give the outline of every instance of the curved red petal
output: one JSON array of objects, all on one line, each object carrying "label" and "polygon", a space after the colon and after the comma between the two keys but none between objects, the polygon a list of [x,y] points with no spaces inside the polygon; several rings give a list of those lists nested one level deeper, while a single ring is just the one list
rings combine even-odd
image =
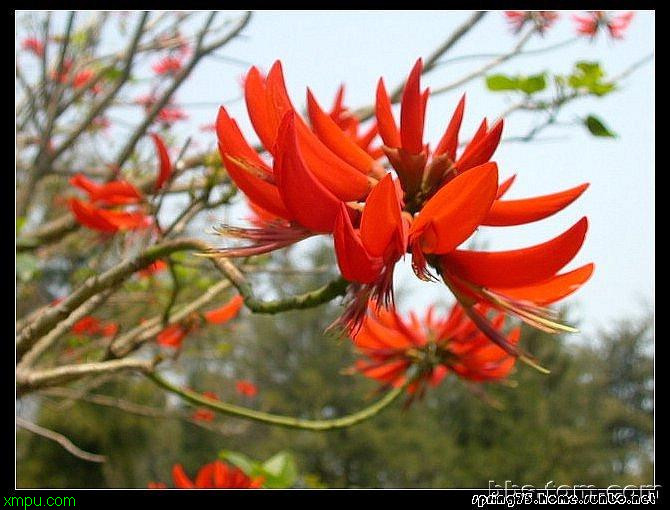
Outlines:
[{"label": "curved red petal", "polygon": [[506,194],[509,189],[514,182],[516,178],[516,174],[514,174],[499,185],[498,190],[496,195],[496,199],[499,199]]},{"label": "curved red petal", "polygon": [[194,488],[195,486],[193,482],[189,478],[186,474],[181,464],[177,464],[173,466],[172,472],[173,482],[176,488]]},{"label": "curved red petal", "polygon": [[332,232],[341,201],[317,180],[305,163],[299,143],[294,112],[288,112],[280,127],[277,143],[280,152],[275,160],[275,175],[280,195],[287,209],[295,219],[303,226],[315,232],[324,233]]},{"label": "curved red petal", "polygon": [[547,305],[560,300],[578,290],[585,282],[589,280],[594,270],[594,263],[589,263],[579,268],[569,272],[555,276],[543,282],[534,285],[512,288],[496,288],[495,292],[509,298],[520,300],[529,301],[539,305]]},{"label": "curved red petal", "polygon": [[335,223],[333,235],[336,255],[339,268],[342,275],[346,280],[361,283],[371,283],[376,280],[379,275],[381,268],[381,260],[373,258],[366,252],[359,235],[354,229],[351,222],[348,211],[344,203],[340,203],[339,210]]},{"label": "curved red petal", "polygon": [[452,161],[454,161],[456,157],[456,152],[458,145],[458,137],[463,118],[465,102],[465,93],[461,98],[456,108],[448,126],[443,136],[439,142],[435,150],[435,155],[447,154]]},{"label": "curved red petal", "polygon": [[420,241],[422,250],[427,253],[447,253],[453,250],[472,234],[489,210],[494,199],[497,188],[498,172],[496,163],[486,163],[456,177],[445,185],[427,202],[410,228],[410,244]]},{"label": "curved red petal", "polygon": [[309,88],[307,93],[308,103],[308,111],[312,126],[318,137],[330,150],[349,164],[364,174],[368,175],[375,165],[375,160],[366,152],[337,125],[329,115],[324,112],[317,102]]},{"label": "curved red petal", "polygon": [[562,210],[574,201],[590,186],[586,183],[581,185],[558,193],[525,199],[504,201],[500,200],[494,201],[492,207],[481,224],[490,226],[509,226],[530,223],[550,216]]},{"label": "curved red petal", "polygon": [[155,187],[156,190],[160,189],[169,178],[172,172],[172,166],[168,151],[162,138],[158,134],[152,133],[151,136],[157,152],[160,164]]},{"label": "curved red petal", "polygon": [[237,316],[245,300],[239,295],[235,295],[229,302],[218,308],[205,312],[204,316],[207,321],[212,324],[224,324]]},{"label": "curved red petal", "polygon": [[588,224],[585,216],[564,233],[545,243],[522,249],[497,252],[482,252],[459,250],[443,256],[441,260],[443,270],[471,283],[489,288],[516,287],[542,282],[552,277],[573,259],[583,244]]},{"label": "curved red petal", "polygon": [[116,232],[119,228],[107,218],[100,214],[101,210],[89,203],[73,198],[68,201],[68,204],[77,222],[86,227],[96,230],[106,232]]},{"label": "curved red petal", "polygon": [[455,164],[459,171],[463,172],[469,169],[489,161],[496,149],[500,141],[504,122],[501,118],[494,125],[488,133],[477,143],[471,142],[472,149],[466,152]]},{"label": "curved red petal", "polygon": [[402,148],[412,154],[419,154],[423,149],[424,109],[424,101],[420,89],[420,80],[422,69],[422,60],[418,59],[410,73],[404,88],[401,105],[401,112],[400,133]]},{"label": "curved red petal", "polygon": [[366,199],[366,203],[361,217],[360,236],[367,252],[374,257],[382,257],[387,254],[392,243],[394,243],[393,250],[398,255],[405,252],[405,238],[403,230],[403,223],[401,213],[401,208],[396,191],[396,187],[391,174],[387,174],[373,189]]},{"label": "curved red petal", "polygon": [[394,118],[389,97],[386,91],[383,80],[380,77],[376,92],[376,104],[375,111],[379,133],[384,144],[388,147],[393,148],[397,148],[401,146],[401,140],[399,131]]}]

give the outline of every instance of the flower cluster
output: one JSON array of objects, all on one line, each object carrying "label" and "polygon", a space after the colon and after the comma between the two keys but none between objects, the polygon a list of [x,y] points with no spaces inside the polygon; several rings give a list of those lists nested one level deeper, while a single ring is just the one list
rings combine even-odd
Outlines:
[{"label": "flower cluster", "polygon": [[593,40],[597,35],[601,29],[606,29],[611,37],[617,39],[622,39],[625,31],[630,24],[634,16],[634,12],[629,12],[617,15],[604,11],[589,11],[583,15],[574,15],[573,18],[577,25],[577,32],[582,35],[588,36]]},{"label": "flower cluster", "polygon": [[[455,305],[446,317],[438,317],[432,306],[427,309],[424,318],[419,318],[413,311],[406,319],[394,310],[378,309],[371,307],[360,329],[352,338],[355,348],[365,357],[356,363],[355,370],[388,386],[397,387],[409,382],[407,389],[410,394],[422,395],[427,384],[435,386],[451,373],[465,379],[478,382],[499,380],[507,377],[514,365],[516,358],[489,340],[467,316],[461,306]],[[490,325],[501,336],[505,325],[505,314],[497,312]],[[520,330],[517,326],[504,336],[508,345],[515,346],[519,340]],[[407,381],[409,367],[416,367],[418,373],[412,374],[412,381]],[[486,306],[476,305],[480,313],[486,315]]]},{"label": "flower cluster", "polygon": [[122,180],[116,180],[100,184],[89,179],[82,174],[77,174],[69,180],[72,185],[84,191],[88,197],[87,201],[76,198],[70,198],[68,202],[70,208],[78,223],[91,229],[109,233],[115,233],[121,230],[133,230],[148,227],[152,222],[152,218],[144,213],[140,207],[144,199],[140,191],[128,181]]},{"label": "flower cluster", "polygon": [[[230,466],[222,461],[217,460],[200,468],[194,480],[189,478],[181,464],[174,464],[172,471],[172,476],[174,488],[187,489],[249,489],[260,488],[263,484],[265,480],[261,477],[249,477],[239,468]],[[167,488],[166,483],[156,482],[150,482],[147,488],[154,489],[163,489]]]},{"label": "flower cluster", "polygon": [[559,14],[555,11],[505,11],[504,14],[511,28],[514,33],[519,33],[527,23],[534,24],[538,33],[543,34],[546,30],[552,26],[559,17]]},{"label": "flower cluster", "polygon": [[251,123],[272,162],[261,157],[244,138],[237,124],[221,106],[216,123],[220,154],[230,176],[253,204],[256,215],[251,228],[219,226],[218,233],[246,241],[246,245],[218,249],[213,256],[247,256],[269,252],[318,234],[331,234],[340,272],[348,282],[348,307],[337,323],[353,335],[362,324],[370,302],[377,308],[393,308],[393,273],[397,261],[411,253],[413,270],[421,280],[443,280],[478,329],[510,355],[518,356],[521,352],[493,326],[481,309],[489,307],[514,316],[542,330],[555,331],[568,328],[556,322],[546,306],[572,293],[590,277],[593,267],[590,263],[571,272],[559,273],[577,254],[585,238],[588,223],[584,217],[562,234],[544,243],[516,250],[497,252],[470,251],[458,248],[481,226],[506,227],[534,222],[557,213],[578,198],[587,188],[587,183],[550,195],[514,200],[502,199],[515,177],[499,182],[498,164],[491,160],[502,136],[503,120],[489,124],[485,118],[469,141],[461,145],[459,135],[466,100],[462,97],[439,142],[432,148],[422,140],[429,92],[419,86],[423,63],[419,59],[409,75],[402,96],[399,124],[395,119],[384,83],[380,78],[376,93],[375,118],[385,160],[358,144],[358,131],[342,127],[344,107],[335,108],[335,119],[323,110],[308,89],[307,96],[309,123],[297,112],[288,96],[280,62],[275,62],[266,77],[254,66],[244,80],[245,99]]}]

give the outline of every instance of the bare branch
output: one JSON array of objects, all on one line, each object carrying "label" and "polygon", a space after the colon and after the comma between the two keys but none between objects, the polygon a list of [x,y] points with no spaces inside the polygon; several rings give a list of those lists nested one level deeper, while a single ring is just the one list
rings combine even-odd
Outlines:
[{"label": "bare branch", "polygon": [[69,365],[49,369],[17,371],[16,377],[17,385],[17,393],[21,395],[39,389],[62,384],[85,377],[94,375],[109,374],[127,371],[133,371],[145,373],[151,373],[158,360],[143,360],[127,358],[127,359]]},{"label": "bare branch", "polygon": [[71,442],[68,438],[61,434],[45,428],[16,416],[16,425],[35,434],[53,441],[57,443],[74,456],[88,462],[103,463],[108,459],[104,456],[87,452],[79,448]]}]

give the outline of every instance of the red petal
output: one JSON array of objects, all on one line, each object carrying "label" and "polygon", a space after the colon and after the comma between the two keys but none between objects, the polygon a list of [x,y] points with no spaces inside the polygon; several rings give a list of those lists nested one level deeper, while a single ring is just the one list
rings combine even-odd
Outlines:
[{"label": "red petal", "polygon": [[[295,123],[302,155],[307,166],[317,179],[336,196],[345,201],[356,200],[364,196],[369,190],[371,186],[368,178],[363,175],[355,168],[334,154],[309,128],[301,117],[296,113]],[[278,156],[277,143],[282,120],[288,112],[295,112],[287,94],[281,64],[278,60],[272,67],[265,83],[266,103],[260,104],[260,100],[251,98],[259,117],[256,121],[252,118],[255,129],[257,124],[261,126],[259,134],[265,146],[273,155]],[[255,84],[254,94],[260,94],[261,85],[255,83],[262,80],[257,70],[255,74],[250,74],[251,84]]]},{"label": "red petal", "polygon": [[236,295],[227,303],[216,309],[210,310],[204,313],[205,319],[212,324],[223,324],[237,316],[244,302],[242,296]]},{"label": "red petal", "polygon": [[101,185],[89,179],[84,175],[79,173],[71,177],[69,181],[72,185],[81,189],[88,193],[89,195],[96,192],[100,189]]},{"label": "red petal", "polygon": [[315,178],[306,165],[299,146],[296,129],[295,112],[289,112],[285,117],[280,128],[277,143],[279,154],[275,161],[275,174],[279,191],[284,203],[291,214],[301,225],[315,232],[327,233],[332,232],[341,202],[322,184]]},{"label": "red petal", "polygon": [[172,472],[173,482],[176,488],[194,488],[194,484],[188,477],[184,471],[183,467],[179,463],[173,466]]},{"label": "red petal", "polygon": [[89,195],[92,202],[98,202],[110,205],[118,205],[136,203],[143,199],[142,194],[129,182],[121,180],[109,182],[99,186],[94,190]]},{"label": "red petal", "polygon": [[405,237],[403,233],[403,223],[401,213],[401,208],[396,191],[395,185],[391,174],[387,174],[367,197],[365,207],[361,216],[360,233],[361,238],[367,252],[374,257],[382,257],[387,254],[391,244],[395,240],[394,253],[399,255],[405,253]]},{"label": "red petal", "polygon": [[478,143],[471,142],[472,149],[468,151],[467,148],[464,154],[455,164],[459,171],[462,172],[474,167],[482,164],[488,161],[495,151],[500,141],[503,127],[503,120],[501,119],[494,124],[494,125],[488,133]]},{"label": "red petal", "polygon": [[101,210],[89,203],[73,198],[67,202],[78,223],[89,228],[105,232],[116,232],[119,228],[107,218],[100,214]]},{"label": "red petal", "polygon": [[401,146],[400,134],[394,119],[390,101],[384,85],[383,79],[379,79],[376,94],[376,106],[375,111],[379,133],[385,145],[390,148],[397,148]]},{"label": "red petal", "polygon": [[435,155],[447,154],[452,161],[454,161],[456,157],[456,152],[458,145],[458,137],[463,117],[465,102],[465,93],[461,98],[457,106],[446,130],[435,151]]},{"label": "red petal", "polygon": [[494,199],[497,188],[498,169],[496,163],[486,163],[456,177],[441,188],[424,206],[410,228],[410,245],[420,240],[422,250],[427,253],[449,253],[471,235],[488,212]]},{"label": "red petal", "polygon": [[516,174],[514,174],[499,185],[498,190],[496,195],[496,199],[500,199],[509,189],[515,180],[516,176]]},{"label": "red petal", "polygon": [[594,268],[594,264],[590,263],[572,271],[553,277],[539,284],[521,287],[511,288],[503,288],[495,289],[495,292],[507,297],[520,300],[530,301],[539,305],[547,305],[560,300],[578,290],[592,275]]},{"label": "red petal", "polygon": [[271,171],[258,155],[245,141],[235,121],[230,118],[224,108],[220,108],[216,126],[220,152],[228,173],[238,187],[255,203],[264,209],[280,217],[290,220],[291,216],[284,204],[275,185],[254,175],[230,158],[231,157],[247,160],[256,168],[263,170],[269,175],[273,175]]},{"label": "red petal", "polygon": [[579,197],[587,188],[588,184],[581,185],[558,193],[526,199],[504,201],[500,200],[494,201],[492,207],[482,223],[483,225],[496,226],[507,226],[516,225],[534,222],[550,216],[558,212],[566,207]]},{"label": "red petal", "polygon": [[116,226],[119,230],[132,230],[144,228],[148,226],[152,223],[152,218],[141,212],[130,212],[111,210],[105,210],[101,209],[96,213],[111,224]]},{"label": "red petal", "polygon": [[160,189],[169,178],[172,172],[172,166],[168,152],[163,140],[159,135],[152,133],[151,136],[154,142],[160,163],[159,171],[155,187],[156,190]]},{"label": "red petal", "polygon": [[538,245],[522,249],[498,252],[480,252],[459,250],[442,257],[441,262],[445,271],[474,284],[494,288],[523,286],[541,282],[552,277],[562,268],[572,260],[583,244],[588,224],[587,219],[584,217],[568,230],[554,239]]},{"label": "red petal", "polygon": [[400,135],[402,144],[402,148],[412,154],[419,154],[423,149],[424,110],[423,105],[423,101],[420,89],[420,78],[422,70],[422,60],[418,59],[410,73],[404,89],[401,105],[401,118]]},{"label": "red petal", "polygon": [[256,67],[252,67],[247,74],[244,85],[245,100],[249,116],[254,129],[265,148],[270,151],[272,150],[275,142],[280,120],[276,118],[274,112],[270,107],[266,91],[266,83],[260,72]]},{"label": "red petal", "polygon": [[314,130],[319,138],[330,150],[349,164],[365,174],[369,173],[375,165],[375,162],[370,155],[357,145],[355,141],[343,132],[330,116],[323,111],[316,101],[309,88],[307,95],[309,116]]},{"label": "red petal", "polygon": [[347,209],[344,203],[340,203],[340,207],[339,212],[336,218],[334,231],[333,233],[335,250],[339,267],[342,275],[346,280],[361,283],[372,283],[379,275],[381,267],[381,260],[373,258],[368,254],[363,246],[360,236],[353,228]]}]

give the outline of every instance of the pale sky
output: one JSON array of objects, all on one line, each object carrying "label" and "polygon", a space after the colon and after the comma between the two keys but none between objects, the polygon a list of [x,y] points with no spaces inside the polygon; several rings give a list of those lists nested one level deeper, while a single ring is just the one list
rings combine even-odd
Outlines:
[{"label": "pale sky", "polygon": [[[592,185],[578,201],[553,217],[525,226],[481,229],[476,238],[487,243],[487,249],[513,249],[540,243],[566,230],[585,214],[590,222],[585,245],[566,270],[594,261],[597,269],[591,280],[568,300],[579,303],[574,319],[582,319],[581,328],[587,335],[619,318],[639,315],[643,303],[653,304],[654,282],[654,112],[655,97],[652,60],[622,82],[620,90],[605,97],[581,99],[566,107],[559,117],[566,122],[595,113],[618,135],[618,139],[594,138],[581,126],[549,128],[533,143],[502,143],[495,155],[502,179],[516,172],[518,179],[506,198],[518,198],[556,192],[588,181]],[[470,11],[374,12],[300,13],[257,12],[241,37],[217,53],[254,64],[267,71],[276,58],[282,61],[289,91],[297,107],[305,105],[305,89],[308,85],[324,107],[329,107],[340,82],[347,85],[347,102],[352,108],[372,103],[377,79],[382,75],[390,89],[403,80],[418,57],[426,57],[469,15]],[[568,73],[577,60],[597,60],[611,77],[654,51],[655,13],[638,11],[623,41],[613,41],[601,34],[594,44],[585,39],[552,53],[524,56],[503,64],[491,72],[534,74],[543,71]],[[240,97],[239,79],[248,67],[212,58],[201,65],[176,96],[177,103],[200,103],[189,109],[190,120],[179,124],[176,132],[193,135],[199,147],[213,146],[214,134],[199,132],[199,125],[214,122],[218,104]],[[515,101],[513,95],[488,92],[481,77],[458,89],[428,100],[425,140],[435,146],[461,94],[468,93],[462,137],[467,139],[485,115],[491,121]],[[516,41],[500,12],[491,12],[443,58],[508,51]],[[412,288],[411,297],[400,306],[420,309],[437,299],[450,300],[449,292],[442,284],[421,282],[412,276],[408,259],[397,275],[396,286]],[[440,66],[422,80],[433,88],[447,84],[488,62],[488,58]],[[544,38],[534,38],[525,49],[540,48],[564,41],[575,34],[570,12],[565,12]],[[506,118],[504,137],[524,134],[539,118],[522,112]],[[229,111],[252,141],[256,141],[241,100],[229,105]]]}]

